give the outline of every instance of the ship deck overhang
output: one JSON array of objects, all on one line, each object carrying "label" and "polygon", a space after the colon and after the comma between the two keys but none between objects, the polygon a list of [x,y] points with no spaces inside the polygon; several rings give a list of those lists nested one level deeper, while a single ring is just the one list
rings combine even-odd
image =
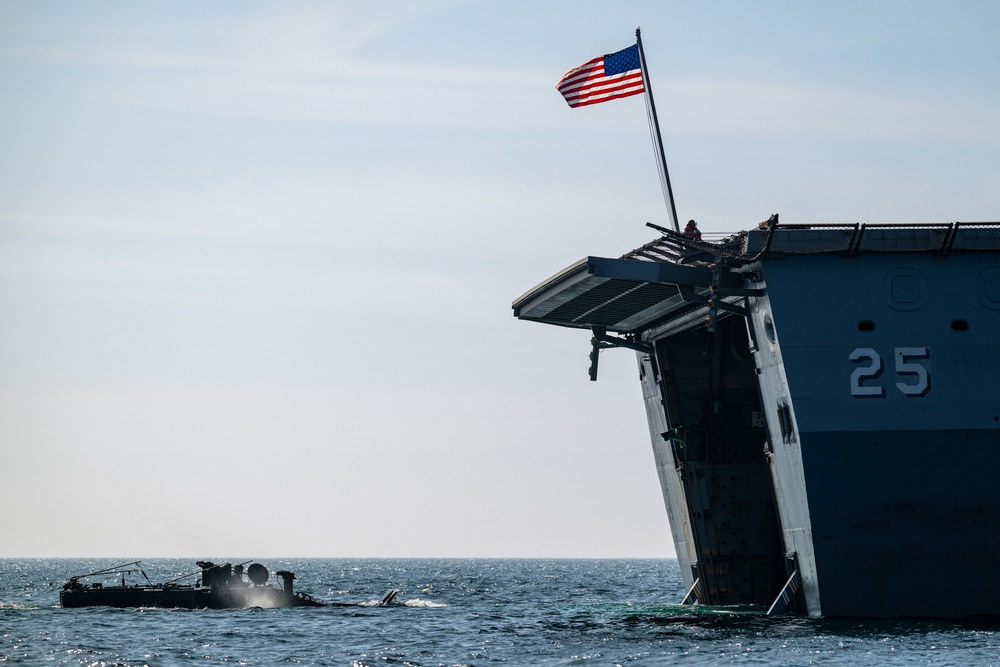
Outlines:
[{"label": "ship deck overhang", "polygon": [[[612,332],[627,334],[640,332],[662,321],[699,307],[713,289],[714,268],[632,259],[618,259],[586,257],[541,283],[513,302],[514,315],[520,319],[573,328],[603,328]],[[737,287],[739,279],[728,273],[721,277],[720,287]]]}]

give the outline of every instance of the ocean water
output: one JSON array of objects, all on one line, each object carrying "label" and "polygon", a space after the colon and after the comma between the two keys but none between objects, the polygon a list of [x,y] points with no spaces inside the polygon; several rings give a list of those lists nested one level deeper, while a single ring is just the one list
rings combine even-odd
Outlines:
[{"label": "ocean water", "polygon": [[[271,572],[287,568],[297,573],[296,588],[323,600],[365,603],[361,607],[235,610],[67,609],[59,608],[58,592],[67,578],[133,559],[0,559],[0,665],[415,665],[775,665],[869,665],[1000,666],[1000,620],[843,620],[764,616],[760,609],[680,606],[683,590],[677,562],[670,559],[630,560],[464,559],[263,559]],[[189,560],[147,560],[141,565],[152,581],[161,582],[197,569]],[[398,602],[386,608],[373,605],[389,588],[399,589]],[[217,562],[246,560],[213,558]]]}]

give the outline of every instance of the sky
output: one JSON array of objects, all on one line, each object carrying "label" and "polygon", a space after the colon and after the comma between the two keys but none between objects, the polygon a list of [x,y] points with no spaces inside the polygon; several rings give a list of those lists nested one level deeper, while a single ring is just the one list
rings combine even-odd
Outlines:
[{"label": "sky", "polygon": [[588,381],[589,333],[515,320],[510,305],[519,295],[586,255],[617,257],[657,237],[645,222],[669,226],[642,96],[571,110],[554,88],[564,71],[642,38],[679,216],[712,234],[747,229],[777,212],[784,222],[939,222],[1000,220],[1000,5],[991,0],[790,2],[566,1],[74,2],[0,0],[0,527],[0,557],[673,557],[674,549],[656,476],[633,352],[604,351],[598,383]]}]

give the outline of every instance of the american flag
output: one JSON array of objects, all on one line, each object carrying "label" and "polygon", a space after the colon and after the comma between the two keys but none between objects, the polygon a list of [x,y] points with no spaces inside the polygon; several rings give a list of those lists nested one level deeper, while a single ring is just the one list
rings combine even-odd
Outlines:
[{"label": "american flag", "polygon": [[595,58],[567,72],[559,81],[556,87],[566,100],[570,107],[575,107],[589,105],[638,94],[644,91],[638,45],[637,44],[623,50]]}]

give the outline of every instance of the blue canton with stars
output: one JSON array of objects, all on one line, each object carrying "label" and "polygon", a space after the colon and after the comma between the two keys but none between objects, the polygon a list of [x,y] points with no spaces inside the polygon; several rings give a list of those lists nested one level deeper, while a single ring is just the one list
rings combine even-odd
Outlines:
[{"label": "blue canton with stars", "polygon": [[610,76],[626,72],[633,70],[640,69],[640,60],[639,56],[638,45],[637,44],[612,54],[608,54],[604,56],[604,72],[605,76]]}]

